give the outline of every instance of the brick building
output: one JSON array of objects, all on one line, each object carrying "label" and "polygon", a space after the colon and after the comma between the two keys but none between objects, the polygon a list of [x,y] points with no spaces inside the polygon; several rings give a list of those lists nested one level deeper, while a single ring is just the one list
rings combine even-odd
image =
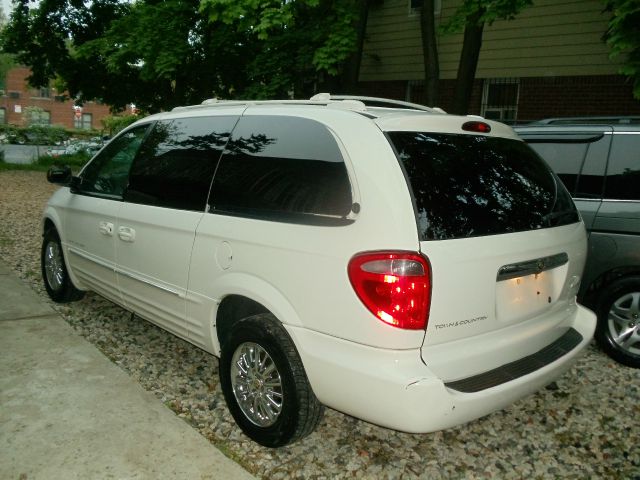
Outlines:
[{"label": "brick building", "polygon": [[109,106],[96,102],[85,102],[80,109],[73,102],[51,87],[31,88],[26,80],[30,73],[29,67],[16,67],[9,70],[5,79],[3,94],[0,98],[0,123],[21,126],[25,125],[24,113],[27,107],[40,107],[43,111],[37,123],[62,126],[66,128],[84,130],[102,128],[101,120],[110,113]]},{"label": "brick building", "polygon": [[[622,58],[609,59],[609,50],[602,37],[607,28],[610,14],[604,11],[601,0],[536,0],[533,6],[526,8],[513,20],[496,22],[485,26],[483,39],[470,106],[470,113],[508,122],[523,122],[547,117],[595,115],[599,116],[640,115],[640,102],[632,97],[632,83],[619,73]],[[370,8],[359,82],[362,93],[424,103],[424,65],[421,40],[419,0],[386,0]],[[448,110],[452,101],[463,34],[439,35],[440,91],[438,106]],[[435,13],[438,24],[446,23],[460,5],[462,0],[435,0]]]}]

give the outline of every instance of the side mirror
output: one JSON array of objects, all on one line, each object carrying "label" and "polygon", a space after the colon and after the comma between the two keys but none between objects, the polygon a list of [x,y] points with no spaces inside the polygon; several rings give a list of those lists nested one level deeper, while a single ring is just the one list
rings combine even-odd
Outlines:
[{"label": "side mirror", "polygon": [[70,166],[65,166],[61,167],[59,166],[52,166],[47,173],[47,180],[51,183],[66,186],[71,182],[72,176],[72,172]]}]

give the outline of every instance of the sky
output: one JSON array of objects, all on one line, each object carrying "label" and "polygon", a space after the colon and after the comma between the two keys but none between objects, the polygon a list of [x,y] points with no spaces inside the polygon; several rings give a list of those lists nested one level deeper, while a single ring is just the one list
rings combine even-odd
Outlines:
[{"label": "sky", "polygon": [[12,9],[11,0],[1,0],[2,2],[2,7],[3,11],[7,17],[8,18]]}]

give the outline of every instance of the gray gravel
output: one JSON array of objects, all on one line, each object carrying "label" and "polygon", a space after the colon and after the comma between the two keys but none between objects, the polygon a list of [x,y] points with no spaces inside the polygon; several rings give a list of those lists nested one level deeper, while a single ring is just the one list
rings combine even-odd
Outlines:
[{"label": "gray gravel", "polygon": [[[293,446],[274,450],[263,448],[248,440],[235,425],[226,408],[217,377],[217,359],[122,309],[94,294],[89,294],[81,302],[55,307],[71,325],[113,361],[225,453],[257,476],[265,478],[505,478],[613,478],[640,479],[640,371],[618,365],[592,345],[571,371],[547,388],[487,417],[459,427],[431,434],[416,435],[391,431],[329,409],[316,432]],[[55,188],[47,183],[42,172],[0,171],[0,254],[8,266],[45,299],[39,271],[40,217],[46,201]]]}]

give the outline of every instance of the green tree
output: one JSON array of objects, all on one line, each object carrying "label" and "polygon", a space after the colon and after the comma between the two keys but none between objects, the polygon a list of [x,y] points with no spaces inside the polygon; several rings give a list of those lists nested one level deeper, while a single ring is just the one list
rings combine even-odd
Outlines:
[{"label": "green tree", "polygon": [[76,0],[57,0],[43,1],[30,8],[28,0],[17,0],[10,21],[1,38],[4,50],[14,53],[18,61],[32,68],[30,83],[35,86],[43,84],[54,78],[79,104],[88,99],[99,99],[119,110],[132,101],[144,111],[156,111],[187,103],[195,103],[213,95],[224,96],[226,88],[240,78],[238,66],[251,57],[242,38],[222,22],[211,22],[200,10],[200,0],[137,1],[99,0],[84,2]]},{"label": "green tree", "polygon": [[117,134],[117,133],[133,123],[142,117],[135,115],[128,115],[122,116],[111,115],[104,117],[101,121],[105,131],[111,136]]},{"label": "green tree", "polygon": [[457,77],[452,108],[452,113],[467,115],[480,52],[482,44],[483,31],[485,24],[490,25],[497,20],[511,20],[524,8],[533,4],[533,0],[463,0],[462,4],[448,23],[443,26],[443,31],[449,33],[458,32],[464,29],[463,43],[458,68]]},{"label": "green tree", "polygon": [[621,73],[628,76],[633,82],[634,87],[633,92],[635,98],[640,99],[640,1],[636,0],[605,0],[606,9],[612,14],[604,39],[611,50],[611,57],[616,57],[623,54],[625,57],[624,63],[620,70]]},{"label": "green tree", "polygon": [[54,79],[58,88],[65,91],[80,104],[87,99],[99,99],[119,110],[132,101],[143,111],[153,112],[179,105],[198,103],[208,97],[229,98],[306,95],[343,77],[346,62],[357,48],[360,10],[357,3],[349,0],[141,0],[134,2],[122,0],[49,0],[36,3],[25,0],[16,0],[11,18],[0,39],[4,51],[14,54],[17,61],[32,68],[30,83],[34,86],[43,85]]},{"label": "green tree", "polygon": [[319,89],[330,89],[341,88],[343,77],[349,77],[353,83],[354,72],[347,69],[345,65],[361,47],[364,36],[363,18],[367,12],[369,1],[335,0],[202,0],[202,10],[206,12],[213,23],[221,21],[243,35],[244,41],[251,45],[254,55],[245,68],[249,83],[244,91],[237,90],[236,95],[263,98],[290,96],[307,96]]}]

